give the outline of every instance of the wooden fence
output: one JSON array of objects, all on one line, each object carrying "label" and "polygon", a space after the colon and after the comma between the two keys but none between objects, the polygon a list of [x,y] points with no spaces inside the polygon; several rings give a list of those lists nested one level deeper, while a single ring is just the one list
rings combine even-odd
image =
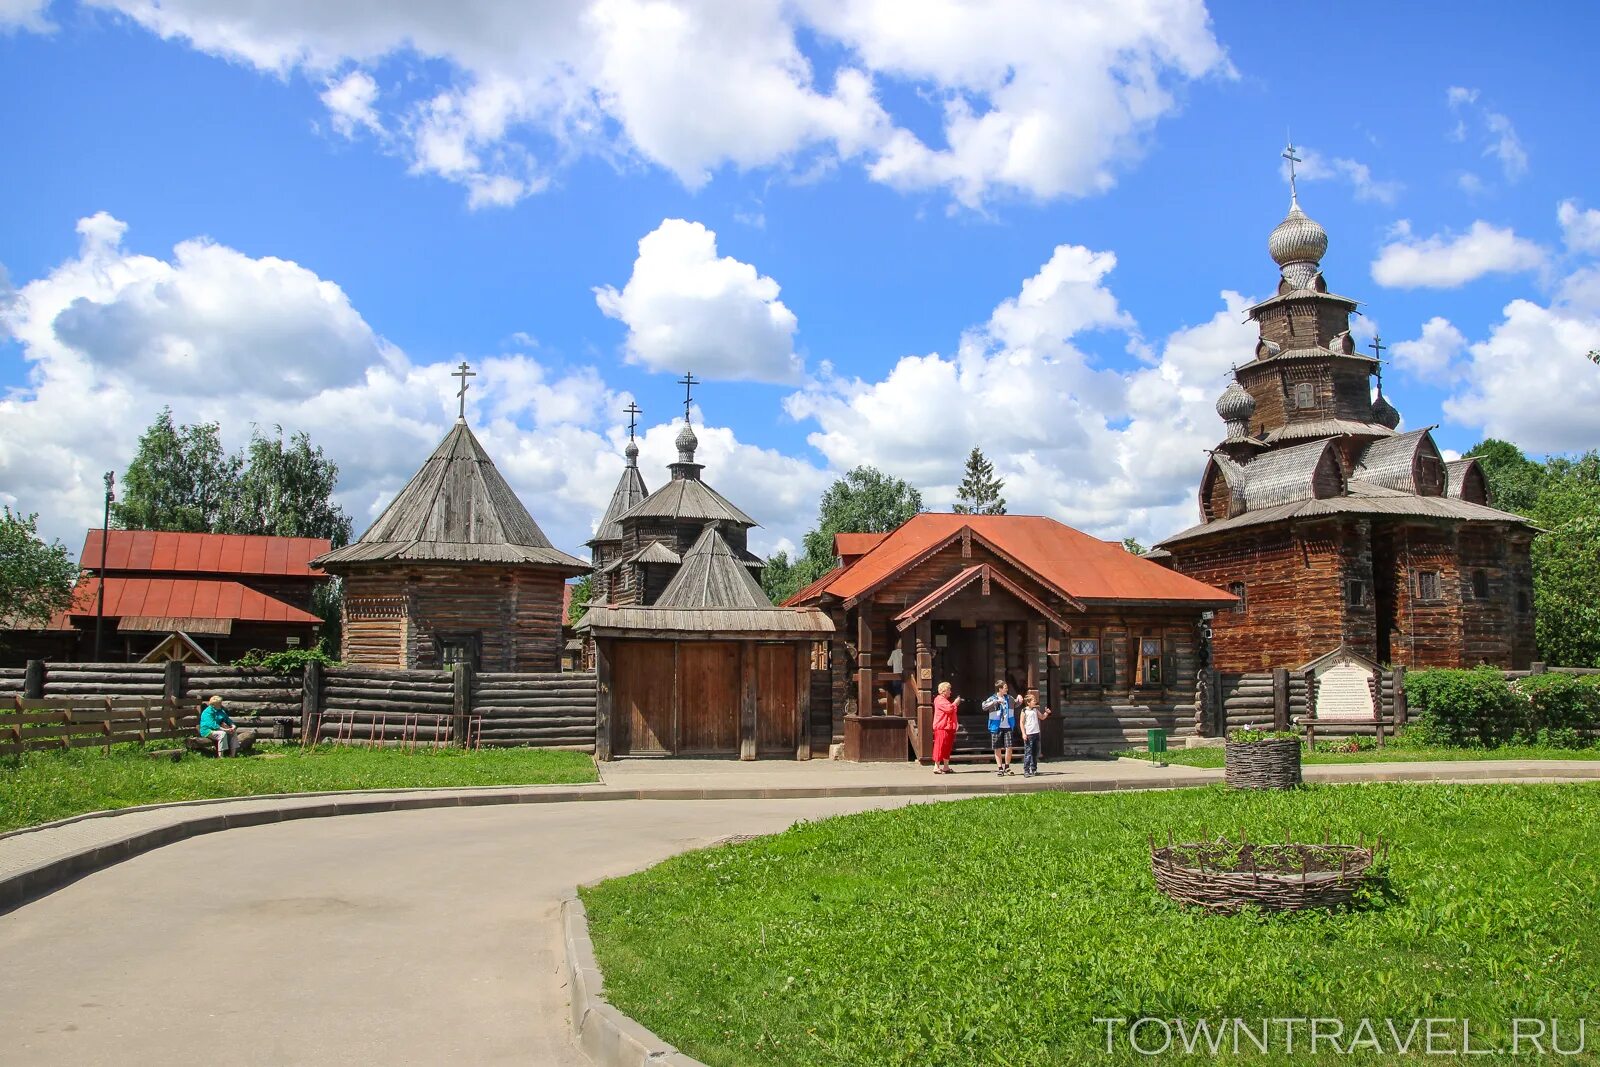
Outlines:
[{"label": "wooden fence", "polygon": [[[1222,736],[1235,729],[1290,730],[1297,719],[1315,716],[1315,681],[1310,672],[1279,670],[1242,673],[1212,672],[1207,691],[1212,694],[1210,707],[1197,709],[1196,723],[1200,736]],[[1372,724],[1362,721],[1328,721],[1318,725],[1318,733],[1327,736],[1356,733],[1375,733],[1381,720],[1387,733],[1405,724],[1404,669],[1380,671],[1372,683],[1374,707],[1377,714]]]},{"label": "wooden fence", "polygon": [[198,730],[197,713],[185,711],[159,697],[62,697],[26,698],[12,693],[8,707],[0,708],[0,753],[13,753],[36,749],[57,749],[110,746],[115,743],[179,738],[193,734]]},{"label": "wooden fence", "polygon": [[[26,669],[0,671],[0,696],[62,700],[78,717],[105,707],[104,700],[136,702],[113,710],[137,712],[141,700],[160,708],[163,722],[176,712],[185,730],[195,730],[199,706],[212,695],[220,695],[231,714],[245,726],[254,715],[264,731],[281,722],[288,738],[350,744],[417,746],[551,747],[593,752],[595,740],[596,679],[594,673],[480,673],[464,667],[454,671],[384,670],[310,664],[302,672],[286,675],[229,667],[170,664],[92,664],[30,662]],[[137,733],[126,737],[127,717],[117,719],[114,740],[139,740]]]}]

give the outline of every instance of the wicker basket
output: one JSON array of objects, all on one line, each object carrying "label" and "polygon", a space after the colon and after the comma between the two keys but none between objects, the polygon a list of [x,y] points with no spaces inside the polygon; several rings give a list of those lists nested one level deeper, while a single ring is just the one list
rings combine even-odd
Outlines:
[{"label": "wicker basket", "polygon": [[1170,845],[1151,849],[1152,870],[1159,890],[1176,901],[1222,914],[1234,913],[1248,905],[1272,911],[1333,908],[1349,904],[1362,886],[1377,879],[1373,863],[1381,842],[1373,848],[1356,845],[1322,844],[1230,844],[1225,841]]},{"label": "wicker basket", "polygon": [[1243,789],[1291,789],[1302,785],[1300,740],[1293,738],[1286,738],[1241,743],[1228,739],[1225,749],[1225,779],[1229,787]]}]

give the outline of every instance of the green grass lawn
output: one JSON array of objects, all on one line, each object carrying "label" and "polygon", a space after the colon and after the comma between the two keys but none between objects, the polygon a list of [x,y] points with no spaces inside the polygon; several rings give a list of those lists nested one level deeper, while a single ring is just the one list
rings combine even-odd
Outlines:
[{"label": "green grass lawn", "polygon": [[[1600,941],[1593,918],[1600,891],[1600,786],[1482,786],[1367,784],[1270,793],[1206,789],[1112,795],[1048,793],[920,805],[805,824],[775,836],[680,856],[644,872],[584,890],[598,956],[612,1002],[666,1039],[711,1065],[989,1065],[1147,1062],[1120,1039],[1109,1057],[1102,1017],[1192,1019],[1339,1017],[1353,1036],[1361,1018],[1394,1019],[1402,1037],[1414,1017],[1469,1018],[1474,1049],[1504,1042],[1512,1017],[1565,1018],[1568,1045],[1585,1014],[1591,1054],[1600,1025]],[[1392,838],[1390,898],[1360,910],[1330,913],[1212,915],[1179,907],[1155,891],[1145,835],[1234,832],[1238,826],[1263,839]],[[1143,1045],[1158,1045],[1160,1034],[1146,1029]],[[1305,1027],[1293,1062],[1304,1062]]]},{"label": "green grass lawn", "polygon": [[[1388,744],[1381,748],[1371,747],[1355,752],[1330,751],[1327,742],[1318,741],[1316,751],[1301,754],[1303,764],[1334,764],[1425,761],[1520,760],[1600,760],[1600,747],[1569,749],[1538,746],[1507,745],[1491,749],[1475,748],[1432,747]],[[1164,762],[1194,767],[1219,768],[1224,767],[1225,751],[1220,747],[1190,749],[1175,748],[1163,754]],[[1148,760],[1152,756],[1143,750],[1124,750],[1117,755]]]},{"label": "green grass lawn", "polygon": [[412,752],[327,745],[302,750],[298,745],[258,745],[255,755],[221,760],[188,753],[178,762],[154,759],[138,745],[115,745],[109,755],[99,748],[0,756],[0,832],[86,812],[170,801],[294,792],[387,788],[578,783],[597,780],[593,759],[583,753],[532,749],[429,749]]}]

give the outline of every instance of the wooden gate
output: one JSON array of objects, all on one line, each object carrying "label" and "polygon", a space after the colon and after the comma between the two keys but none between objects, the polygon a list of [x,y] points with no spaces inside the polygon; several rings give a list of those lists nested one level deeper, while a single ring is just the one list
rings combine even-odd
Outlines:
[{"label": "wooden gate", "polygon": [[755,645],[756,662],[756,737],[758,754],[794,754],[799,742],[799,714],[797,684],[797,645]]},{"label": "wooden gate", "polygon": [[677,754],[729,754],[738,752],[740,691],[739,645],[732,642],[684,642],[679,645],[677,669],[678,719]]},{"label": "wooden gate", "polygon": [[675,648],[672,642],[618,641],[612,654],[613,674],[613,712],[616,724],[613,745],[616,754],[661,754],[676,750],[676,725]]}]

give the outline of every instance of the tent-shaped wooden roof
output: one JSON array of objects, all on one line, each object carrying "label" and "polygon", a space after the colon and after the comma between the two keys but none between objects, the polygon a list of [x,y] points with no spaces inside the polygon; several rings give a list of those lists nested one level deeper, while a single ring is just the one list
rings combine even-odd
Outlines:
[{"label": "tent-shaped wooden roof", "polygon": [[590,569],[588,564],[553,547],[462,419],[458,421],[439,446],[367,532],[357,542],[319,557],[312,563],[331,569],[350,564],[389,562],[431,562],[547,565],[578,575]]},{"label": "tent-shaped wooden roof", "polygon": [[607,508],[593,536],[588,543],[592,545],[604,542],[617,542],[623,540],[623,530],[619,521],[622,516],[648,496],[647,488],[637,465],[638,447],[630,441],[627,452],[627,462]]}]

